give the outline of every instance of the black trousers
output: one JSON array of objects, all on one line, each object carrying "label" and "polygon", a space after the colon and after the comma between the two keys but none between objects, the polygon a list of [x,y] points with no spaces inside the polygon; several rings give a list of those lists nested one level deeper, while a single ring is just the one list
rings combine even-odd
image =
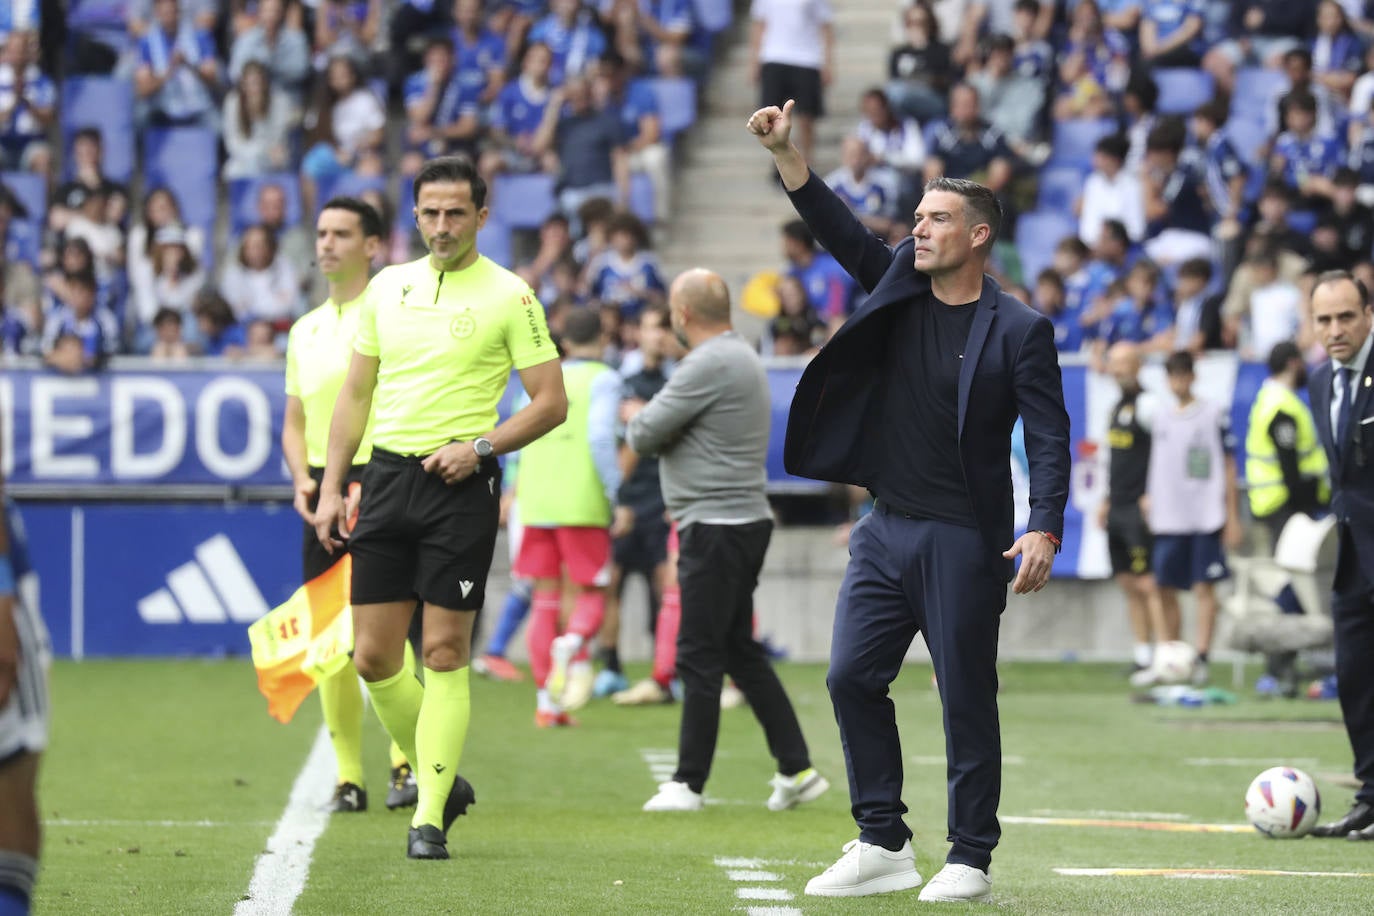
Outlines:
[{"label": "black trousers", "polygon": [[1354,545],[1348,531],[1341,529],[1332,611],[1335,634],[1336,666],[1338,693],[1344,722],[1354,754],[1354,775],[1363,784],[1356,794],[1357,801],[1374,804],[1374,668],[1369,663],[1374,657],[1374,585],[1368,573],[1360,568]]},{"label": "black trousers", "polygon": [[770,753],[776,758],[780,774],[793,775],[810,767],[808,750],[791,702],[772,668],[764,648],[753,638],[753,595],[771,536],[772,521],[765,520],[739,525],[693,523],[680,530],[679,576],[682,610],[677,646],[677,671],[684,685],[678,766],[674,779],[701,793],[709,775],[718,736],[722,679],[728,673],[744,694],[765,733]]}]

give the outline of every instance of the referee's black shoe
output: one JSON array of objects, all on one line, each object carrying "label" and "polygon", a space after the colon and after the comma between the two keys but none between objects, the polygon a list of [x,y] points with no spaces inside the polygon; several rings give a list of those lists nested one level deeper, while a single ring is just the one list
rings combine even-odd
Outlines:
[{"label": "referee's black shoe", "polygon": [[475,792],[471,784],[460,775],[455,774],[453,786],[446,801],[443,816],[443,832],[445,836],[456,818],[466,813],[469,806],[475,804]]},{"label": "referee's black shoe", "polygon": [[450,858],[446,845],[446,839],[443,832],[432,825],[424,824],[417,828],[413,827],[408,830],[408,849],[407,856],[412,859],[445,860]]},{"label": "referee's black shoe", "polygon": [[345,782],[336,786],[329,810],[335,813],[344,813],[363,812],[367,810],[367,791],[354,783]]},{"label": "referee's black shoe", "polygon": [[1331,823],[1320,825],[1312,829],[1312,835],[1318,837],[1346,837],[1350,834],[1364,830],[1374,824],[1374,805],[1361,801],[1356,801],[1348,813],[1342,818]]},{"label": "referee's black shoe", "polygon": [[391,780],[386,802],[386,807],[391,810],[414,807],[417,803],[418,797],[418,790],[415,777],[411,767],[407,762],[391,770]]}]

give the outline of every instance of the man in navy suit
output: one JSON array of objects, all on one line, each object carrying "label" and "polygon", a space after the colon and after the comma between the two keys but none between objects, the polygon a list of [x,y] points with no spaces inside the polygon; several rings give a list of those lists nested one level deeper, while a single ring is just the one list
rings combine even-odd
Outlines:
[{"label": "man in navy suit", "polygon": [[[919,886],[902,800],[902,755],[889,688],[916,633],[922,633],[931,654],[944,707],[949,787],[948,838],[952,845],[944,867],[922,890],[920,900],[958,901],[983,898],[990,892],[989,863],[1001,831],[996,816],[1002,779],[996,664],[999,623],[1016,556],[1022,557],[1013,590],[1022,594],[1045,586],[1060,541],[1070,476],[1069,429],[1051,321],[1000,290],[983,270],[1002,218],[992,191],[971,181],[936,178],[926,185],[910,237],[892,250],[870,233],[811,170],[790,139],[791,101],[782,108],[765,107],[750,117],[748,128],[771,153],[794,206],[823,245],[871,295],[810,363],[797,387],[788,424],[784,460],[792,474],[868,487],[877,499],[875,510],[853,529],[850,561],[838,598],[827,681],[846,756],[853,814],[861,832],[837,862],[807,884],[807,894],[856,897]],[[1010,441],[1018,413],[1023,419],[1031,482],[1029,531],[1014,542]]]},{"label": "man in navy suit", "polygon": [[1332,608],[1335,636],[1337,686],[1343,717],[1354,754],[1354,774],[1361,784],[1350,812],[1337,821],[1314,828],[1313,835],[1374,840],[1374,670],[1369,665],[1374,656],[1374,509],[1374,362],[1370,355],[1374,340],[1374,313],[1366,286],[1345,270],[1322,273],[1311,295],[1316,334],[1331,359],[1314,368],[1308,384],[1318,435],[1327,453],[1332,479],[1332,510],[1337,519],[1338,553]]}]

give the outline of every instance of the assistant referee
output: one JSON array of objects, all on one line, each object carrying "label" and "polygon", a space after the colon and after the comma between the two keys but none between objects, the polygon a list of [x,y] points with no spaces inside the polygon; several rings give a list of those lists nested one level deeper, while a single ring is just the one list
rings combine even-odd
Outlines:
[{"label": "assistant referee", "polygon": [[[481,608],[498,529],[501,470],[495,456],[519,449],[563,422],[568,408],[557,351],[548,333],[542,305],[525,282],[478,253],[475,236],[487,217],[485,183],[467,158],[445,157],[427,161],[414,180],[414,217],[430,255],[417,261],[384,269],[371,281],[363,298],[351,365],[334,411],[316,519],[317,537],[331,551],[350,540],[353,563],[351,594],[355,631],[354,661],[385,727],[415,766],[420,796],[407,841],[409,858],[447,859],[446,831],[472,800],[471,786],[455,777],[465,741],[470,707],[468,670],[474,614]],[[356,530],[346,535],[343,487],[371,412],[373,455],[363,477],[362,501]],[[423,685],[403,667],[404,645],[415,598],[423,601]],[[497,407],[513,368],[518,370],[530,403],[497,427]]]}]

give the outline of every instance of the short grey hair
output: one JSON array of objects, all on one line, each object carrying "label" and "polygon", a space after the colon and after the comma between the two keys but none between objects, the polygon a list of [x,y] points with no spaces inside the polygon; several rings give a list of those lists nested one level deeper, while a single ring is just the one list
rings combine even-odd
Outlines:
[{"label": "short grey hair", "polygon": [[985,185],[970,180],[951,178],[942,176],[929,180],[924,187],[924,192],[940,191],[954,193],[964,198],[965,218],[970,225],[987,224],[990,230],[989,244],[995,242],[999,236],[1002,219],[1002,208],[993,191]]}]

